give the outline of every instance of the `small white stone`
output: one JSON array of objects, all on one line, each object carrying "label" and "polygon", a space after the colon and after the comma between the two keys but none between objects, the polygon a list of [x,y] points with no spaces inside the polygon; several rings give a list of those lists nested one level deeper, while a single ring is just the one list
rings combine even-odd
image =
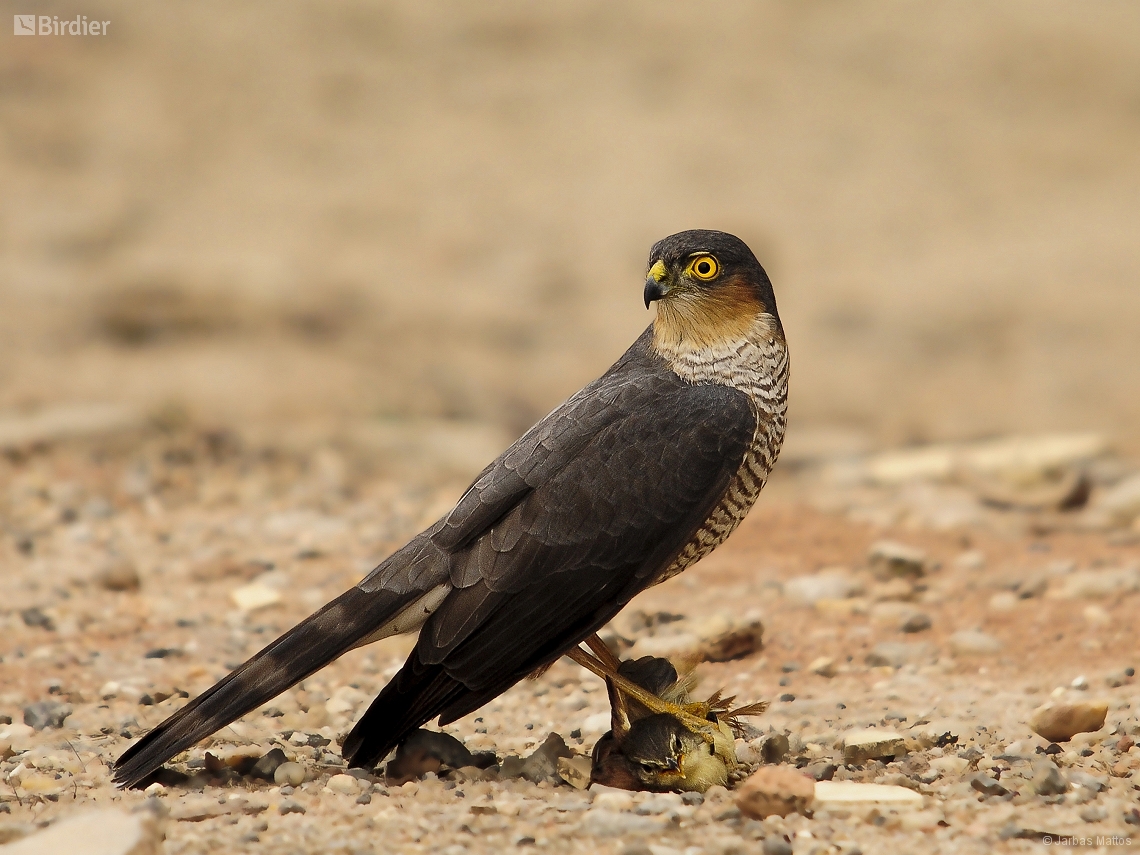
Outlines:
[{"label": "small white stone", "polygon": [[357,795],[359,791],[359,782],[355,777],[345,774],[338,774],[330,777],[325,787],[332,792],[347,796],[352,795]]},{"label": "small white stone", "polygon": [[594,792],[592,808],[616,811],[626,811],[632,809],[634,803],[632,795],[627,791],[606,787],[595,786],[590,789]]},{"label": "small white stone", "polygon": [[1082,611],[1082,615],[1087,622],[1095,626],[1106,626],[1112,623],[1112,618],[1108,611],[1098,605],[1088,605]]},{"label": "small white stone", "polygon": [[289,785],[294,787],[299,786],[304,782],[305,776],[305,769],[300,763],[292,762],[286,762],[277,767],[274,773],[274,782],[279,786]]},{"label": "small white stone", "polygon": [[1071,685],[1073,689],[1084,691],[1088,689],[1089,685],[1087,678],[1083,675],[1081,675],[1073,679]]},{"label": "small white stone", "polygon": [[280,591],[261,582],[255,581],[231,591],[231,599],[240,610],[247,612],[270,606],[280,602],[282,595]]},{"label": "small white stone", "polygon": [[49,853],[71,853],[75,855],[138,855],[157,851],[160,844],[155,816],[149,812],[131,813],[114,809],[101,809],[68,817],[57,822],[45,829],[15,842],[5,845],[2,849],[4,855],[45,855]]},{"label": "small white stone", "polygon": [[1012,592],[1004,591],[995,594],[989,599],[988,606],[991,611],[1006,612],[1012,611],[1018,607],[1018,596]]},{"label": "small white stone", "polygon": [[872,759],[897,756],[904,752],[904,738],[898,733],[891,730],[868,728],[850,732],[844,738],[843,746],[845,762],[849,764],[862,764]]},{"label": "small white stone", "polygon": [[883,804],[892,807],[920,807],[923,803],[922,795],[902,786],[842,781],[820,781],[815,784],[815,806],[817,810],[867,804]]},{"label": "small white stone", "polygon": [[1001,641],[983,632],[976,630],[964,630],[952,634],[949,639],[949,645],[953,653],[958,656],[969,655],[991,655],[1000,652],[1003,647]]}]

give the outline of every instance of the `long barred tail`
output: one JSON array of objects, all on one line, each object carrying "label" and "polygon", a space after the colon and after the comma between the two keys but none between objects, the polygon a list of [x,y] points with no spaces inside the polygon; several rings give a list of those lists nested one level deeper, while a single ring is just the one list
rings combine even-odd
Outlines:
[{"label": "long barred tail", "polygon": [[134,786],[144,781],[175,755],[270,700],[339,657],[373,633],[419,596],[421,592],[398,594],[383,590],[368,593],[355,586],[284,634],[212,687],[165,720],[127,750],[115,763],[113,779],[121,787]]}]

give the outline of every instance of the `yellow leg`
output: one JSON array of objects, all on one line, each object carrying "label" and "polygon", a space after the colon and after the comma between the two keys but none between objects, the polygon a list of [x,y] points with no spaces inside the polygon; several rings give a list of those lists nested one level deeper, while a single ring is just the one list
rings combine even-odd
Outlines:
[{"label": "yellow leg", "polygon": [[617,673],[616,668],[609,669],[599,660],[579,647],[575,647],[566,654],[572,660],[601,678],[610,680],[618,690],[639,702],[653,713],[664,713],[674,717],[690,730],[700,735],[708,742],[713,742],[716,725],[706,719],[694,715],[683,706],[666,701],[651,693]]}]

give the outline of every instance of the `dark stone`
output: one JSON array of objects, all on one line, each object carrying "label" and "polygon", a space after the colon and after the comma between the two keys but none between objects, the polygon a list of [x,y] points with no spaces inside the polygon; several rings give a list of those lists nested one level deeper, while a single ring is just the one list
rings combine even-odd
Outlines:
[{"label": "dark stone", "polygon": [[816,781],[829,781],[833,779],[834,775],[838,768],[836,764],[828,761],[818,761],[805,767],[804,771]]},{"label": "dark stone", "polygon": [[761,745],[762,761],[767,764],[777,764],[783,762],[790,752],[790,744],[787,734],[777,732],[769,735]]},{"label": "dark stone", "polygon": [[554,733],[550,733],[542,745],[523,761],[521,772],[521,776],[533,783],[540,783],[544,781],[557,784],[562,780],[557,771],[557,762],[559,758],[573,756],[573,752],[569,749],[561,735]]},{"label": "dark stone", "polygon": [[70,705],[52,701],[45,701],[31,704],[24,708],[23,715],[24,724],[29,726],[38,731],[48,728],[62,728],[64,721],[73,711]]},{"label": "dark stone", "polygon": [[56,628],[50,616],[43,613],[39,607],[32,607],[21,611],[21,617],[26,626],[31,627],[40,627],[51,632]]},{"label": "dark stone", "polygon": [[795,695],[790,693],[785,693],[780,696],[779,699],[780,702],[791,702],[795,701]]},{"label": "dark stone", "polygon": [[987,796],[996,796],[998,797],[1008,795],[1010,791],[993,778],[987,775],[979,773],[973,776],[970,783],[973,789]]},{"label": "dark stone", "polygon": [[254,763],[248,774],[253,777],[269,781],[273,780],[276,769],[284,763],[288,762],[288,758],[281,748],[273,748]]},{"label": "dark stone", "polygon": [[764,838],[761,850],[764,855],[793,855],[793,849],[790,843],[782,837],[778,836],[771,836]]},{"label": "dark stone", "polygon": [[907,618],[900,627],[903,633],[916,633],[931,629],[932,624],[931,618],[923,613],[914,613]]},{"label": "dark stone", "polygon": [[183,655],[183,650],[176,648],[158,648],[146,652],[143,658],[150,659],[160,659],[179,656]]}]

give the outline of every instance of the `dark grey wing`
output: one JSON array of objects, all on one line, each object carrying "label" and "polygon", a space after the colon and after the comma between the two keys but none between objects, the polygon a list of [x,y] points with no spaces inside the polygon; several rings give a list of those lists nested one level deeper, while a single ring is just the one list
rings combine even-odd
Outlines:
[{"label": "dark grey wing", "polygon": [[745,395],[728,387],[691,385],[658,376],[646,376],[640,384],[628,384],[609,406],[621,415],[593,435],[578,454],[531,491],[458,557],[456,573],[463,581],[425,626],[416,653],[424,664],[442,664],[450,674],[474,690],[498,681],[511,666],[529,671],[535,650],[555,657],[573,643],[566,638],[607,619],[638,592],[656,580],[710,515],[739,469],[755,433],[755,415]]},{"label": "dark grey wing", "polygon": [[[495,499],[499,486],[492,472],[511,458],[507,453],[469,490],[458,525],[439,528],[434,542],[453,545],[451,582],[456,587],[425,625],[415,649],[401,673],[384,690],[344,744],[345,754],[357,765],[380,759],[403,733],[439,714],[442,721],[452,720],[481,705],[536,668],[550,662],[604,624],[639,591],[656,581],[709,516],[738,471],[755,433],[756,417],[746,396],[728,387],[689,385],[666,370],[628,371],[605,390],[604,407],[592,408],[597,396],[578,404],[601,415],[587,431],[564,427],[565,446],[553,441],[545,461],[560,455],[558,466],[536,467],[517,476],[511,504]],[[464,522],[480,519],[484,529],[473,537]]]}]

